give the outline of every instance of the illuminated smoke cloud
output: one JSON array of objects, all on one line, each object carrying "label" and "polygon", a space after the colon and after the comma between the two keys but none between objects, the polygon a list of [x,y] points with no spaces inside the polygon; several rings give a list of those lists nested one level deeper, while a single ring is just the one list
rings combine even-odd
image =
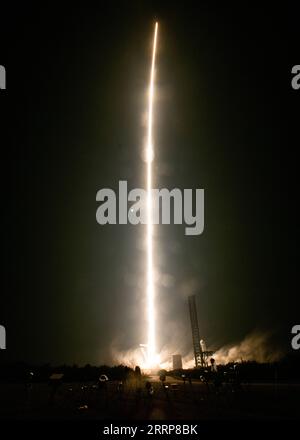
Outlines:
[{"label": "illuminated smoke cloud", "polygon": [[267,332],[266,333],[255,331],[249,335],[241,342],[235,345],[228,345],[218,350],[213,356],[218,364],[225,364],[231,362],[242,361],[240,360],[246,361],[269,362],[273,362],[279,360],[283,354],[280,350],[275,350],[270,342],[271,334]]}]

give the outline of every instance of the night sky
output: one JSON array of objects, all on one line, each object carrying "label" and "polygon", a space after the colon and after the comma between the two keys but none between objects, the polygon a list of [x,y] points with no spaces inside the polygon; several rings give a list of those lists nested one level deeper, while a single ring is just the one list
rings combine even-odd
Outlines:
[{"label": "night sky", "polygon": [[155,245],[157,273],[157,337],[159,347],[187,354],[192,348],[187,301],[188,294],[197,293],[200,333],[210,347],[215,348],[240,341],[255,330],[272,332],[275,347],[290,350],[290,327],[299,323],[297,190],[300,92],[291,88],[291,67],[300,63],[299,52],[300,30],[295,12],[290,6],[268,8],[240,5],[239,9],[198,6],[130,2],[108,8],[85,3],[81,7],[28,2],[22,6],[1,5],[0,63],[7,68],[7,90],[0,93],[1,122],[2,274],[0,305],[0,322],[7,331],[7,350],[0,351],[0,360],[21,360],[38,363],[112,363],[116,351],[133,349],[146,342],[144,226],[100,225],[96,222],[96,192],[102,188],[118,188],[118,180],[127,180],[129,189],[145,186],[145,166],[142,157],[146,128],[144,123],[154,20],[160,21],[156,79],[158,97],[155,102],[155,187],[160,188],[205,188],[205,230],[201,236],[184,236],[184,225],[157,226]]}]

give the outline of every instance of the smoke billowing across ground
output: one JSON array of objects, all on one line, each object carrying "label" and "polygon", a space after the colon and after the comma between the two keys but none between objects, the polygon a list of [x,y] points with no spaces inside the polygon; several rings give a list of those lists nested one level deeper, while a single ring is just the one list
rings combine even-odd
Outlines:
[{"label": "smoke billowing across ground", "polygon": [[[217,349],[212,355],[217,364],[227,364],[232,362],[255,361],[261,363],[275,362],[279,360],[284,356],[284,352],[278,349],[274,343],[271,333],[255,331],[244,338],[241,342],[234,344],[229,344]],[[112,356],[115,362],[133,367],[137,365],[144,367],[146,363],[144,348],[142,347],[123,352],[116,349],[112,349]],[[172,354],[184,353],[180,348],[179,344],[163,348],[159,354],[160,363],[158,367],[168,370],[173,370],[172,359]],[[194,354],[191,352],[187,354],[184,354],[182,360],[183,368],[193,368],[195,365]]]},{"label": "smoke billowing across ground", "polygon": [[224,364],[231,362],[248,361],[255,361],[264,363],[277,361],[283,357],[284,353],[275,346],[270,333],[264,333],[256,331],[247,336],[242,342],[234,345],[228,345],[216,351],[213,355],[217,363]]}]

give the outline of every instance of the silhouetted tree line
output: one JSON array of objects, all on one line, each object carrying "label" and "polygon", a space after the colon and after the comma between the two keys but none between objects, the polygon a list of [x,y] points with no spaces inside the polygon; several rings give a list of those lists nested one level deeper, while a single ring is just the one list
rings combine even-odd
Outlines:
[{"label": "silhouetted tree line", "polygon": [[[245,383],[258,382],[293,382],[300,383],[300,355],[297,353],[293,353],[276,362],[270,363],[260,363],[253,361],[244,361],[237,363],[229,363],[225,365],[218,365],[218,373],[225,378],[233,375],[238,375],[240,381]],[[201,368],[184,370],[175,370],[169,373],[169,375],[179,377],[183,374],[194,379],[199,379],[200,376],[209,373],[210,366]]]},{"label": "silhouetted tree line", "polygon": [[97,381],[102,374],[107,375],[110,380],[125,380],[134,375],[133,369],[125,365],[109,366],[105,365],[101,366],[93,366],[88,364],[83,367],[80,367],[76,364],[72,366],[64,365],[54,367],[49,364],[45,364],[40,366],[36,366],[21,362],[15,362],[17,363],[4,364],[0,365],[0,381],[5,383],[8,382],[21,382],[21,383],[30,381],[35,382],[47,382],[53,373],[64,373],[63,382],[74,382]]},{"label": "silhouetted tree line", "polygon": [[[32,365],[22,362],[16,362],[12,363],[4,363],[0,364],[0,382],[5,383],[10,382],[14,383],[36,382],[47,382],[53,373],[63,373],[63,382],[74,382],[97,381],[102,374],[107,375],[110,380],[116,380],[123,381],[135,377],[135,373],[133,369],[125,365],[110,366],[106,365],[98,366],[93,366],[87,363],[83,368],[75,364],[72,366],[69,365],[53,366],[46,364],[38,366]],[[218,365],[218,373],[226,378],[233,374],[238,375],[240,381],[245,383],[258,382],[296,382],[300,383],[300,353],[296,352],[288,355],[278,362],[268,363],[260,363],[253,361],[244,361],[237,363],[229,363],[226,365]],[[168,375],[180,377],[183,373],[187,378],[198,379],[209,372],[210,366],[201,368],[184,370],[175,370],[167,373]]]}]

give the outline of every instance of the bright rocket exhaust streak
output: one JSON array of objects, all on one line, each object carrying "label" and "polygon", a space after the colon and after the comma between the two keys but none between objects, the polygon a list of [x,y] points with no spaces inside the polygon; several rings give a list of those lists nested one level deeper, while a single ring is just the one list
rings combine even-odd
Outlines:
[{"label": "bright rocket exhaust streak", "polygon": [[148,111],[148,127],[146,152],[147,168],[147,308],[148,330],[147,353],[147,360],[148,368],[154,367],[157,363],[155,332],[155,298],[153,272],[153,215],[152,192],[152,172],[153,150],[153,142],[152,138],[153,124],[153,109],[154,87],[155,63],[156,50],[158,27],[157,21],[155,24],[151,70],[150,77]]}]

